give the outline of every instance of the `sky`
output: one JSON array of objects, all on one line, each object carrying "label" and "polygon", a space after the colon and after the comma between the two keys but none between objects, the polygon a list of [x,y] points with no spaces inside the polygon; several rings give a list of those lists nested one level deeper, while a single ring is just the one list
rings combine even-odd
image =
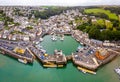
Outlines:
[{"label": "sky", "polygon": [[30,6],[82,6],[97,5],[120,5],[120,0],[0,0],[0,4],[1,6],[8,5],[15,5]]}]

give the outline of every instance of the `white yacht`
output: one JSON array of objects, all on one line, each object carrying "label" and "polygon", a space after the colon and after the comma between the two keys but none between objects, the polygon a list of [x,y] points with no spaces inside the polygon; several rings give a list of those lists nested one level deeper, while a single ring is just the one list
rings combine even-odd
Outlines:
[{"label": "white yacht", "polygon": [[22,63],[27,64],[27,60],[23,59],[25,60],[21,59],[18,59],[18,61]]},{"label": "white yacht", "polygon": [[56,38],[54,34],[51,38],[54,42],[55,41],[57,40],[57,36]]},{"label": "white yacht", "polygon": [[120,77],[120,67],[116,68],[114,70]]},{"label": "white yacht", "polygon": [[62,41],[64,40],[64,36],[63,34],[60,38],[61,42]]}]

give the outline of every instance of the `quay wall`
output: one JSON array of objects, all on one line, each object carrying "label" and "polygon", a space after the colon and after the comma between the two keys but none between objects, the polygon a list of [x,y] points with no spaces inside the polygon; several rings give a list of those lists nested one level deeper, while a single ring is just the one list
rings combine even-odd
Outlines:
[{"label": "quay wall", "polygon": [[72,55],[67,55],[69,56],[66,56],[67,61],[70,60],[72,60]]},{"label": "quay wall", "polygon": [[108,63],[114,59],[117,55],[115,54],[110,55],[108,58],[107,58],[101,62],[99,62],[99,66],[95,65],[96,64],[92,65],[94,64],[91,65],[81,61],[78,61],[73,58],[73,62],[75,65],[83,67],[87,69],[95,71],[100,67]]},{"label": "quay wall", "polygon": [[110,55],[107,59],[106,59],[100,63],[100,66],[102,66],[108,63],[117,57],[117,55],[115,54]]},{"label": "quay wall", "polygon": [[24,59],[22,60],[26,59],[27,61],[28,62],[33,63],[33,58],[29,58],[18,55],[15,53],[13,53],[13,52],[6,49],[0,47],[0,50],[4,51],[5,53],[6,54],[15,58],[20,59]]},{"label": "quay wall", "polygon": [[73,60],[73,62],[75,65],[83,67],[87,69],[95,71],[98,67],[97,65],[92,65],[79,61],[77,61]]},{"label": "quay wall", "polygon": [[[38,54],[37,54],[29,48],[31,52],[35,55],[38,60],[43,64],[45,63],[42,59],[41,60]],[[37,50],[38,50],[37,47],[33,46],[32,47]],[[41,55],[40,52],[39,54]]]}]

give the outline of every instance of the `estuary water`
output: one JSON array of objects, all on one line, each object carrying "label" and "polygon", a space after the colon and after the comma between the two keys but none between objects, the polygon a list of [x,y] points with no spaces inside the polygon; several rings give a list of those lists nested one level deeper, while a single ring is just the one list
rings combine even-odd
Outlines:
[{"label": "estuary water", "polygon": [[[111,62],[105,65],[97,70],[97,75],[85,74],[78,70],[77,69],[73,64],[72,62],[68,62],[68,64],[63,68],[43,68],[39,62],[35,60],[33,64],[26,64],[26,65],[21,63],[17,61],[17,59],[12,58],[5,55],[0,54],[0,82],[120,82],[118,75],[115,73],[113,69],[116,67],[120,66],[120,57],[118,57]],[[65,40],[63,41],[58,40],[53,42],[52,40],[51,42],[50,36],[45,36],[43,42],[39,45],[42,45],[44,49],[46,49],[48,54],[53,54],[54,49],[62,49],[65,54],[68,55],[75,51],[80,44],[74,40],[71,36],[65,36]]]}]

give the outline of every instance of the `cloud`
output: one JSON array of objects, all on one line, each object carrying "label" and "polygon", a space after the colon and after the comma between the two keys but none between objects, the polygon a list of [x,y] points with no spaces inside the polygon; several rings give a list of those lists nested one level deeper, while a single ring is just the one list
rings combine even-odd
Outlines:
[{"label": "cloud", "polygon": [[89,5],[120,5],[120,0],[0,0],[0,5],[27,5],[36,6],[40,5],[38,6],[45,5],[50,5],[65,6],[74,6]]}]

